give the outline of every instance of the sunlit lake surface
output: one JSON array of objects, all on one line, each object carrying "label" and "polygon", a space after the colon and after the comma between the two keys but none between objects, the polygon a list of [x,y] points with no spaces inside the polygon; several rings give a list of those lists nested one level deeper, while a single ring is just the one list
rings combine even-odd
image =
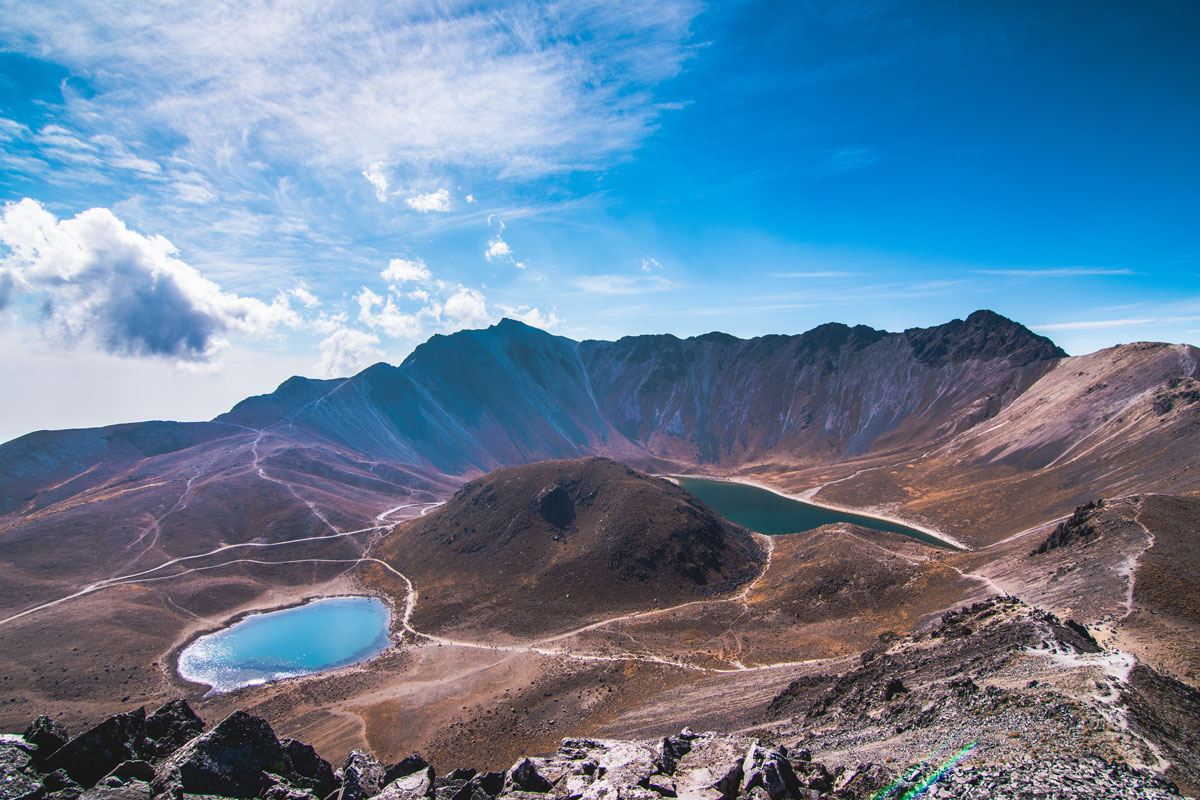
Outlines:
[{"label": "sunlit lake surface", "polygon": [[187,680],[212,686],[214,692],[224,692],[246,686],[338,668],[371,659],[389,647],[390,609],[378,599],[366,597],[335,597],[316,601],[288,609],[251,615],[222,630],[199,637],[183,650],[178,661],[178,673]]}]

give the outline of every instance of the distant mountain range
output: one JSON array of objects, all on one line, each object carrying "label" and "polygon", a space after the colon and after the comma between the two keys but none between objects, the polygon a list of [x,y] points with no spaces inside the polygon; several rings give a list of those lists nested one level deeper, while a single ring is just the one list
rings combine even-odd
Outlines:
[{"label": "distant mountain range", "polygon": [[[614,342],[571,340],[507,319],[489,328],[433,337],[397,366],[379,363],[345,380],[288,379],[271,394],[250,397],[209,423],[146,422],[102,428],[31,433],[0,446],[0,523],[6,529],[43,524],[80,506],[128,502],[127,489],[188,480],[194,490],[249,476],[261,483],[263,467],[278,483],[268,487],[289,507],[303,501],[361,522],[410,493],[445,496],[462,481],[496,468],[555,458],[605,455],[644,469],[795,473],[842,464],[876,465],[872,459],[908,460],[921,453],[930,464],[953,460],[958,472],[1042,470],[1085,451],[1096,464],[1117,453],[1122,464],[1104,467],[1120,476],[1140,475],[1145,488],[1195,487],[1200,481],[1172,465],[1170,454],[1197,441],[1199,352],[1187,345],[1134,344],[1072,359],[1045,337],[990,311],[976,311],[965,320],[897,333],[828,323],[802,334],[740,339],[717,332],[683,340],[670,335],[630,336]],[[1069,483],[1097,492],[1094,470],[1078,463]],[[842,496],[857,484],[838,474]],[[1063,496],[1058,504],[1067,511],[1079,497]]]},{"label": "distant mountain range", "polygon": [[[1062,613],[1170,643],[1143,654],[1186,675],[1200,669],[1191,641],[1197,613],[1188,600],[1200,445],[1200,351],[1188,345],[1134,343],[1075,358],[1004,316],[980,310],[964,320],[898,334],[828,323],[805,333],[743,340],[717,333],[686,339],[663,335],[577,342],[512,321],[428,340],[399,366],[379,364],[339,381],[295,377],[207,423],[150,422],[29,434],[0,446],[0,726],[16,726],[48,708],[72,725],[107,714],[131,698],[156,703],[195,689],[173,674],[173,656],[188,638],[242,613],[320,595],[382,591],[405,624],[446,637],[406,642],[355,679],[333,676],[325,699],[301,701],[314,683],[263,688],[255,702],[278,698],[278,713],[333,748],[362,746],[363,736],[390,737],[387,749],[436,739],[452,750],[478,738],[469,728],[446,733],[444,717],[411,710],[443,693],[392,695],[401,674],[441,676],[447,668],[492,698],[480,701],[496,731],[508,731],[516,708],[483,667],[521,637],[542,636],[540,648],[564,646],[558,628],[635,610],[648,613],[570,644],[601,655],[635,650],[695,659],[691,670],[856,653],[877,634],[911,630],[957,603],[1010,592]],[[747,479],[818,502],[901,518],[952,537],[970,549],[953,551],[843,526],[755,545],[679,490],[606,461],[520,465],[601,455],[647,473],[688,473]],[[560,675],[551,654],[539,679],[516,668],[505,685],[535,710],[565,697],[627,709],[661,689],[655,672],[586,659]],[[1093,521],[1097,538],[1035,554],[1060,518],[1100,496],[1110,501]],[[558,710],[520,715],[548,737]],[[756,574],[754,591],[704,606]],[[225,714],[250,694],[204,700]],[[402,526],[395,523],[421,515],[459,493],[443,510]],[[1168,609],[1182,621],[1164,635]],[[608,681],[633,681],[623,696]]]}]

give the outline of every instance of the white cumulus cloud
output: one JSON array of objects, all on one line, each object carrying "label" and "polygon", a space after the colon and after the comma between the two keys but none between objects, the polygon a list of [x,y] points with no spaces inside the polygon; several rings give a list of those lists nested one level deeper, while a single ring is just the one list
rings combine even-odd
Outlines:
[{"label": "white cumulus cloud", "polygon": [[405,199],[407,205],[415,210],[424,213],[435,212],[450,212],[450,198],[448,190],[443,188],[431,193],[417,194]]},{"label": "white cumulus cloud", "polygon": [[505,242],[499,232],[493,238],[489,240],[487,248],[485,252],[485,257],[490,261],[494,261],[500,259],[511,259],[513,256],[513,251],[506,241]]},{"label": "white cumulus cloud", "polygon": [[391,284],[400,284],[411,281],[422,283],[432,280],[432,274],[422,260],[418,259],[411,260],[396,258],[390,260],[389,265],[380,275]]},{"label": "white cumulus cloud", "polygon": [[505,316],[544,330],[553,330],[561,324],[562,320],[555,311],[544,312],[537,308],[526,305],[516,307],[506,306],[499,306]]},{"label": "white cumulus cloud", "polygon": [[378,348],[379,338],[372,334],[349,328],[340,328],[321,342],[318,347],[320,358],[316,366],[318,377],[329,378],[348,376],[377,361],[382,357],[382,353]]},{"label": "white cumulus cloud", "polygon": [[61,221],[37,202],[28,198],[5,206],[0,217],[0,273],[6,276],[0,287],[0,302],[5,295],[29,296],[41,305],[41,316],[48,329],[67,345],[86,340],[111,353],[123,356],[156,356],[188,361],[207,361],[226,344],[225,335],[234,333],[261,337],[280,325],[297,326],[302,323],[283,293],[270,303],[226,291],[180,259],[173,245],[162,236],[145,236],[131,230],[107,208],[93,208]]},{"label": "white cumulus cloud", "polygon": [[453,328],[464,328],[481,327],[490,323],[493,318],[487,310],[485,297],[481,292],[469,288],[463,287],[446,300],[443,309],[445,316]]}]

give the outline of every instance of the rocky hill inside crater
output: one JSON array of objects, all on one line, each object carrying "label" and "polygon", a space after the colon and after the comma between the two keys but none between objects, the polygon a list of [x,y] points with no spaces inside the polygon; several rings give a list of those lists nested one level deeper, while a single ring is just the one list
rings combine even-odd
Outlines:
[{"label": "rocky hill inside crater", "polygon": [[690,494],[666,480],[647,476],[603,457],[545,462],[499,470],[463,486],[441,509],[399,526],[372,551],[414,581],[421,597],[413,622],[420,629],[444,633],[451,630],[502,631],[518,635],[547,634],[600,618],[733,594],[761,572],[767,555],[755,535],[719,517]]}]

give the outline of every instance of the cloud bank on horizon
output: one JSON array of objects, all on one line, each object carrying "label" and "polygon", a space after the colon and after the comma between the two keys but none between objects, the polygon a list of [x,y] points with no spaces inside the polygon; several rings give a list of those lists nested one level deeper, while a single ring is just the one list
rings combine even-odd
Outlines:
[{"label": "cloud bank on horizon", "polygon": [[[32,427],[143,416],[206,416],[292,372],[338,377],[380,359],[397,360],[429,334],[490,324],[504,315],[579,338],[662,331],[688,335],[718,328],[740,335],[799,331],[831,319],[894,328],[933,324],[988,306],[1052,335],[1073,353],[1139,338],[1195,341],[1200,307],[1200,154],[1200,57],[1191,45],[1200,11],[1181,3],[1102,10],[1081,2],[950,9],[930,3],[703,4],[700,0],[400,3],[282,0],[221,4],[0,0],[0,333],[9,368],[36,390],[0,393],[12,436]],[[77,384],[101,362],[108,373],[190,375],[164,384],[155,405],[111,388],[92,416],[45,419],[47,405],[32,398]]]}]

